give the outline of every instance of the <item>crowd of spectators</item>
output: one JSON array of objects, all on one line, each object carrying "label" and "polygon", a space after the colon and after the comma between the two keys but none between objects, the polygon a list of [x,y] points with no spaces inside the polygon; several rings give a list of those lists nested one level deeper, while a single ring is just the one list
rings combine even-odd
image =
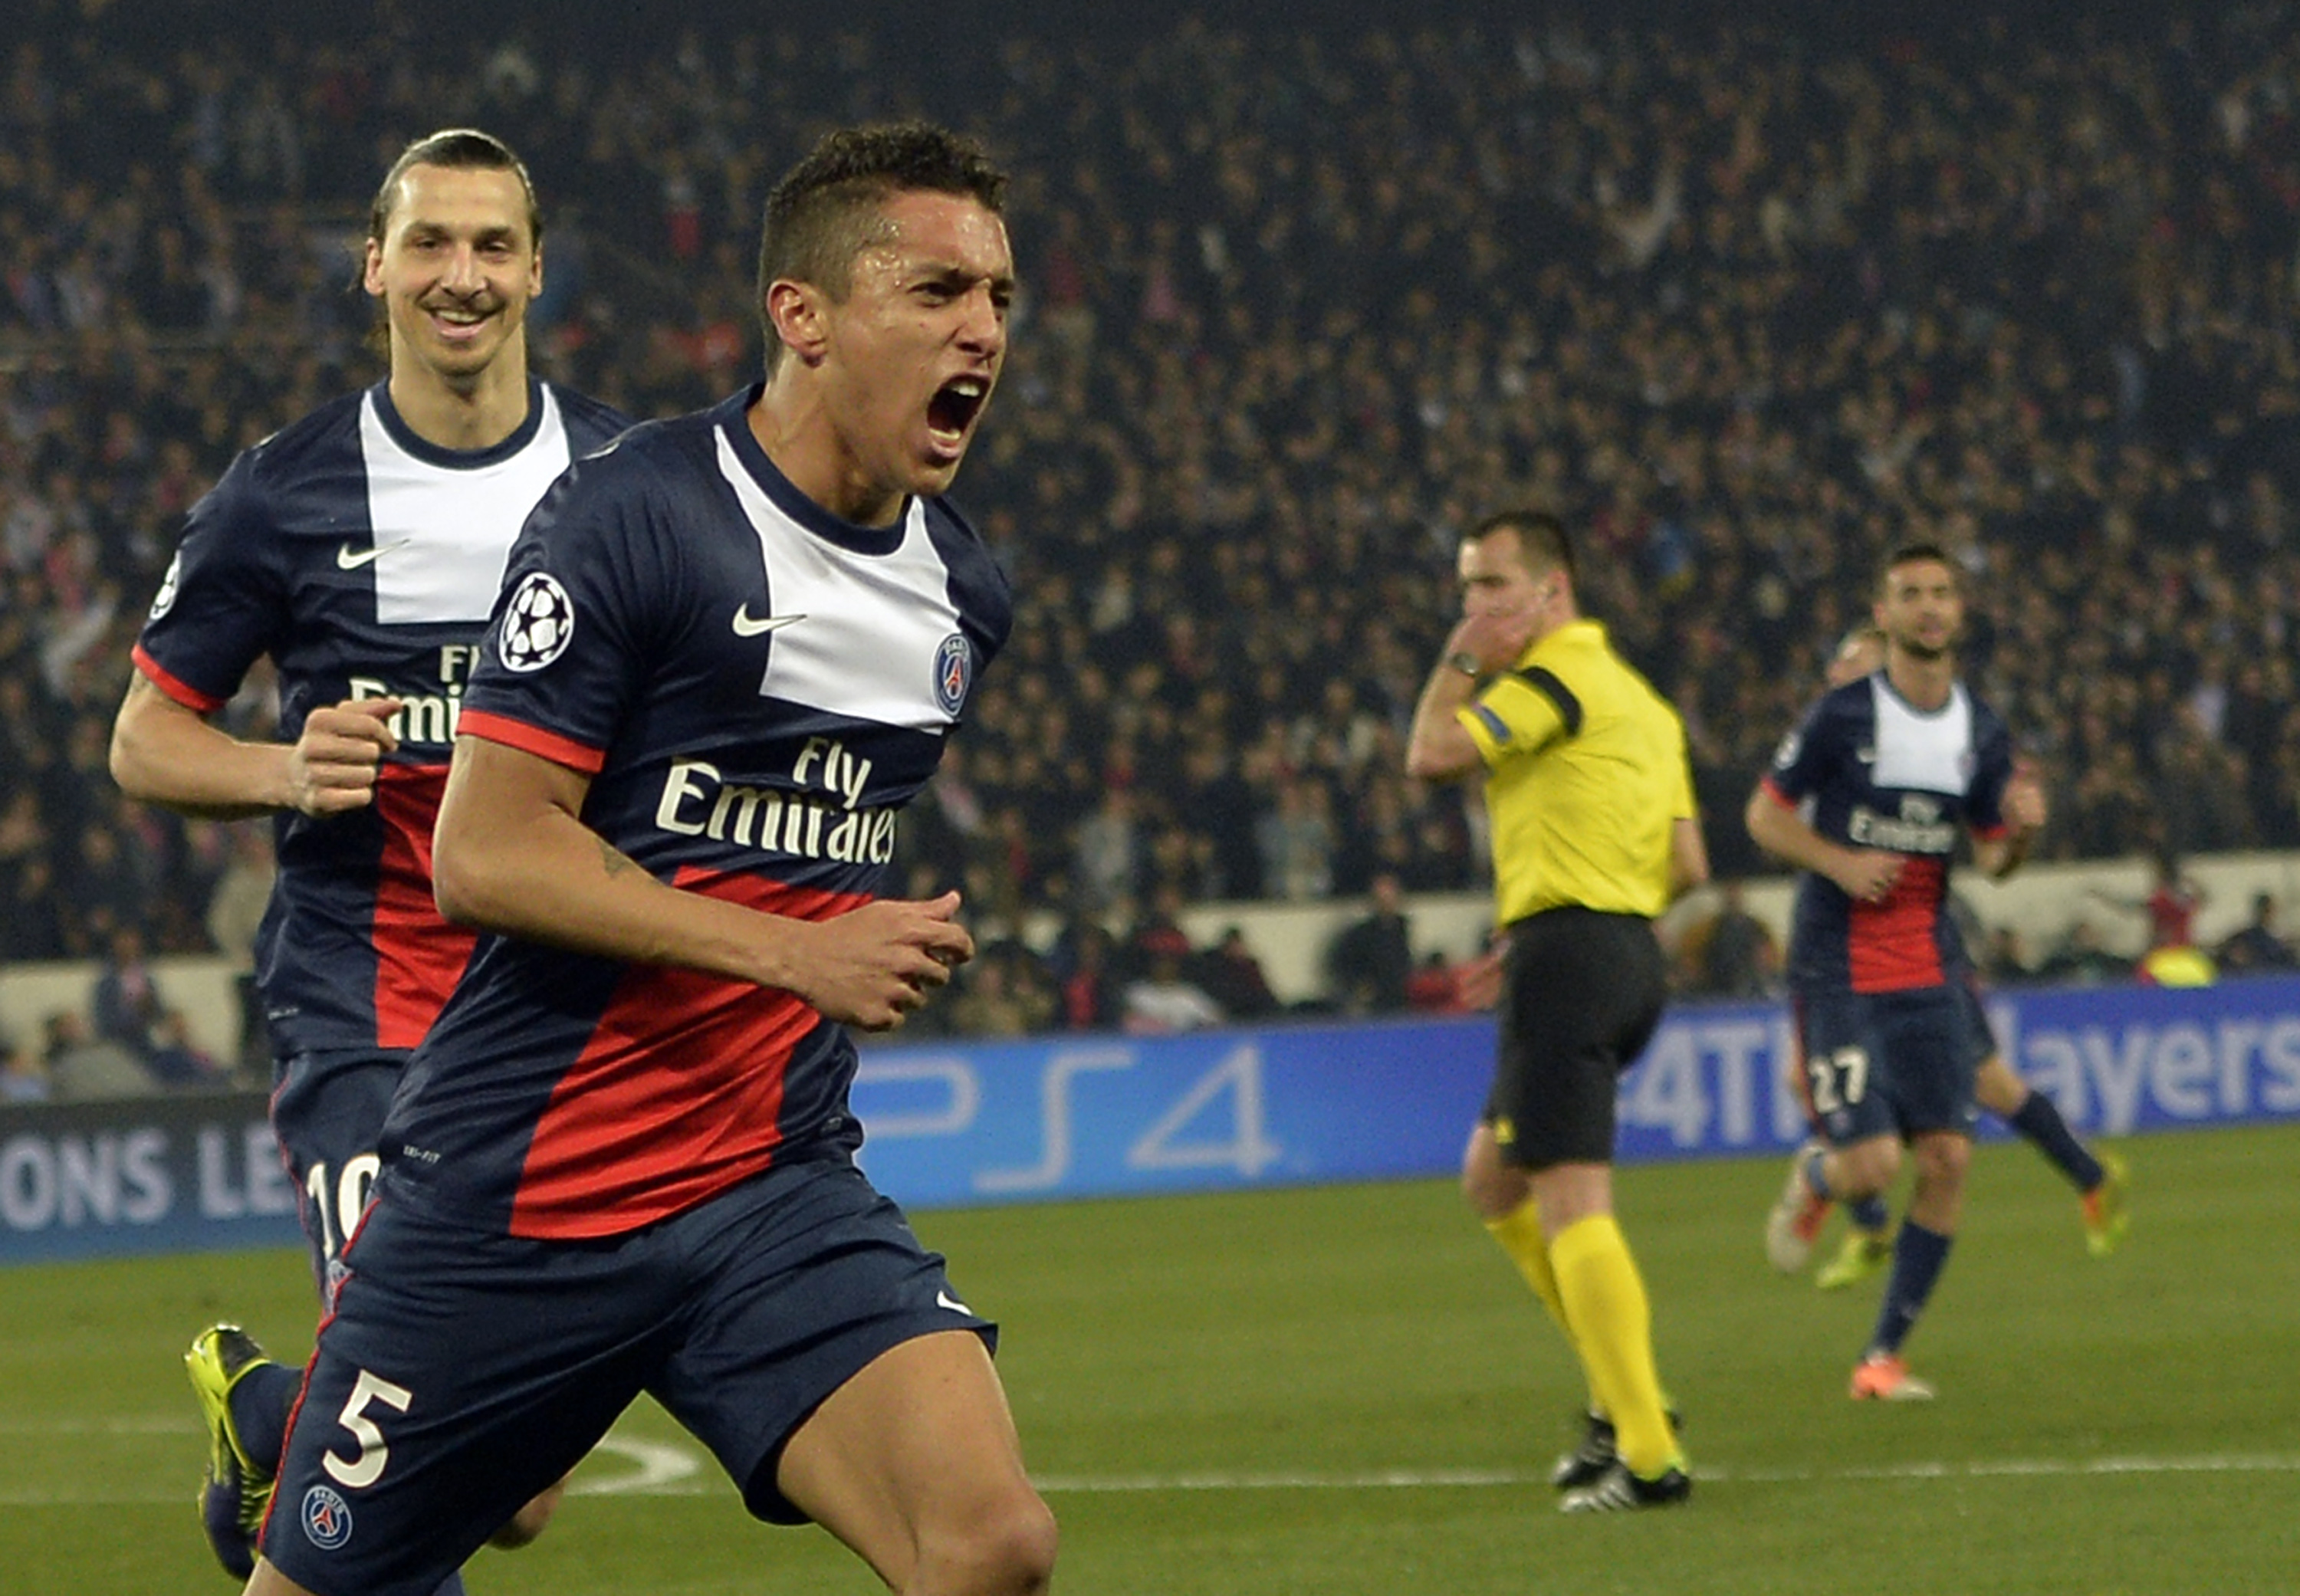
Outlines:
[{"label": "crowd of spectators", "polygon": [[[1720,874],[1760,869],[1738,823],[1743,799],[1891,544],[1937,540],[1965,565],[1976,598],[1970,669],[2046,772],[2057,807],[2046,858],[2300,844],[2300,34],[2287,5],[2170,5],[2125,31],[2063,21],[1812,30],[1759,4],[1674,29],[1589,17],[1260,29],[1171,15],[1134,34],[1076,25],[783,28],[753,9],[654,31],[479,25],[416,0],[270,23],[196,8],[180,26],[33,0],[0,71],[0,958],[99,957],[124,926],[166,950],[208,946],[208,902],[241,851],[228,830],[123,804],[104,773],[106,727],[183,511],[240,446],[379,370],[354,263],[374,179],[407,138],[445,124],[481,124],[527,154],[546,204],[546,291],[531,315],[542,369],[642,416],[707,403],[749,378],[758,356],[749,276],[763,185],[823,128],[857,117],[921,112],[978,131],[1017,176],[1009,212],[1025,284],[1004,389],[958,492],[1022,595],[1015,635],[904,843],[919,883],[961,881],[993,932],[1044,910],[1123,935],[1162,893],[1186,902],[1472,887],[1484,880],[1475,804],[1402,776],[1401,739],[1422,673],[1452,617],[1454,537],[1496,504],[1547,503],[1582,534],[1584,603],[1685,712]],[[1121,1022],[1125,998],[1071,988],[1096,956],[1081,930],[1047,973],[986,963],[984,1025]],[[227,712],[261,726],[260,687]]]}]

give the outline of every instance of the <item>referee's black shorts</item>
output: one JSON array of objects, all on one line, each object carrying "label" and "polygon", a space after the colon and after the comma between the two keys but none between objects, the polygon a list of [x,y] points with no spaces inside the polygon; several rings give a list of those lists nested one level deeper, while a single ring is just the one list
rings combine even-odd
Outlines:
[{"label": "referee's black shorts", "polygon": [[1483,1118],[1493,1126],[1505,1162],[1535,1170],[1566,1162],[1610,1162],[1612,1158],[1617,1076],[1640,1054],[1659,1022],[1667,993],[1664,960],[1650,920],[1638,916],[1568,907],[1540,912],[1509,926],[1496,1069]]}]

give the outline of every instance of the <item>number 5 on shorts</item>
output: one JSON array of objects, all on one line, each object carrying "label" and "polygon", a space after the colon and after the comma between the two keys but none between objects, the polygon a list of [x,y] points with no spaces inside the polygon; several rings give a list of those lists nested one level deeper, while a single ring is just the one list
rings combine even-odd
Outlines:
[{"label": "number 5 on shorts", "polygon": [[338,1422],[358,1440],[360,1451],[347,1462],[331,1451],[323,1457],[322,1467],[329,1475],[347,1489],[362,1489],[372,1484],[381,1475],[388,1461],[389,1450],[381,1431],[364,1411],[371,1401],[379,1401],[400,1414],[405,1412],[412,1401],[411,1392],[362,1369],[351,1393],[338,1417]]},{"label": "number 5 on shorts", "polygon": [[1857,1105],[1863,1099],[1870,1060],[1866,1050],[1856,1045],[1839,1048],[1824,1058],[1808,1059],[1807,1067],[1815,1112],[1825,1116],[1846,1106]]}]

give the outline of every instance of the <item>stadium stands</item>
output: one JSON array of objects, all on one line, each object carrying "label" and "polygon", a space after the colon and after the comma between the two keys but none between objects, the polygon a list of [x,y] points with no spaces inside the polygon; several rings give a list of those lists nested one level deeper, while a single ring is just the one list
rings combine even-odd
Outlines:
[{"label": "stadium stands", "polygon": [[2058,805],[2047,859],[2300,846],[2300,40],[2267,9],[2173,5],[2131,31],[1979,21],[1914,37],[1763,19],[1628,30],[1613,21],[1237,29],[1184,19],[1149,36],[978,29],[662,36],[426,29],[422,4],[314,20],[291,33],[196,6],[179,29],[46,0],[0,62],[0,960],[93,956],[127,919],[170,951],[205,948],[207,903],[234,853],[223,831],[122,804],[104,771],[104,732],[181,511],[240,445],[377,370],[352,264],[375,171],[406,137],[459,121],[489,127],[529,157],[548,214],[539,348],[547,371],[642,414],[690,407],[746,381],[756,357],[747,269],[765,179],[832,120],[919,110],[980,131],[1021,176],[1012,215],[1028,289],[1005,391],[959,495],[1012,569],[1025,605],[954,763],[904,842],[915,870],[959,881],[999,927],[1102,891],[1115,929],[1162,885],[1190,901],[1353,897],[1383,869],[1423,893],[1480,881],[1477,817],[1399,774],[1403,723],[1449,615],[1453,534],[1497,503],[1547,501],[1586,531],[1588,603],[1687,714],[1721,872],[1756,869],[1736,817],[1886,545],[1931,537],[1964,561],[1980,600],[1972,670],[2046,768]]}]

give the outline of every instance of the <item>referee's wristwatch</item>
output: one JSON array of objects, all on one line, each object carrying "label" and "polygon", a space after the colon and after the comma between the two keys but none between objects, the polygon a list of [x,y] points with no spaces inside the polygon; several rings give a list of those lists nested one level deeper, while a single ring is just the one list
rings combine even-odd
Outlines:
[{"label": "referee's wristwatch", "polygon": [[1444,662],[1448,668],[1473,680],[1482,674],[1482,665],[1478,656],[1467,651],[1456,651],[1447,655]]}]

